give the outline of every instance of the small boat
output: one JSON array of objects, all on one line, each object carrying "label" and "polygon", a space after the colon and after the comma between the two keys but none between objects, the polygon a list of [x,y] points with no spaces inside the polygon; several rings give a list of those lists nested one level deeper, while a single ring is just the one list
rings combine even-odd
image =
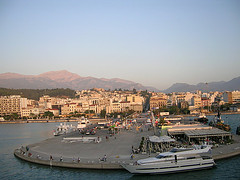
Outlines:
[{"label": "small boat", "polygon": [[77,125],[77,129],[83,129],[87,127],[87,126],[92,124],[91,123],[87,118],[82,117],[80,121],[79,121]]},{"label": "small boat", "polygon": [[204,124],[207,124],[208,123],[208,119],[204,113],[200,113],[198,117],[194,119],[194,120]]},{"label": "small boat", "polygon": [[231,129],[230,125],[224,123],[224,120],[222,120],[220,112],[218,111],[217,117],[216,115],[215,117],[209,124],[209,125],[225,131],[229,131],[227,132],[231,131]]},{"label": "small boat", "polygon": [[56,136],[57,136],[69,133],[75,130],[75,127],[71,125],[67,125],[65,121],[64,124],[62,123],[61,122],[59,126],[57,126],[57,129],[53,131],[53,135]]},{"label": "small boat", "polygon": [[165,174],[182,172],[187,171],[201,170],[202,169],[212,168],[215,164],[214,160],[209,156],[203,155],[199,155],[202,153],[206,153],[211,150],[211,146],[206,145],[208,146],[202,146],[191,148],[175,148],[168,152],[162,153],[161,152],[158,156],[139,160],[134,163],[126,164],[122,164],[122,167],[134,174]]}]

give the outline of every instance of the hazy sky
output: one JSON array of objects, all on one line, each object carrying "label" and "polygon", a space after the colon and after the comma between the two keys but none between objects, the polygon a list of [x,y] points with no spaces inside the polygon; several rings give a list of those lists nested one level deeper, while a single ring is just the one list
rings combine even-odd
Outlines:
[{"label": "hazy sky", "polygon": [[240,0],[226,0],[118,0],[111,0],[107,1],[101,0],[31,0],[27,1],[21,0],[0,0],[0,73],[11,72],[19,73],[28,75],[33,74],[40,74],[47,71],[66,70],[84,76],[88,76],[108,78],[120,78],[163,89],[167,88],[178,81],[192,84],[224,80],[227,81],[240,75]]}]

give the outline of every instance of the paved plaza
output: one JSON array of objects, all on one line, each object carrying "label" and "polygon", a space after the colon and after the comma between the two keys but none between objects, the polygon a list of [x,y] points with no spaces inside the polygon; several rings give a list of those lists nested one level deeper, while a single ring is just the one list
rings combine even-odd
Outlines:
[{"label": "paved plaza", "polygon": [[[143,125],[140,129],[135,128],[139,125],[135,125],[130,130],[122,129],[114,135],[109,134],[109,130],[105,129],[97,130],[96,135],[82,135],[77,131],[64,135],[58,136],[44,140],[44,141],[23,147],[15,151],[15,155],[20,158],[34,163],[57,166],[79,168],[108,169],[122,169],[121,164],[126,163],[135,162],[136,160],[146,158],[150,156],[156,156],[156,153],[147,154],[138,153],[131,158],[132,148],[137,149],[139,147],[142,137],[146,138],[154,135],[154,131],[147,126]],[[234,156],[240,154],[240,136],[233,135],[234,144],[222,145],[212,149],[211,153],[214,160],[217,160]],[[53,159],[50,161],[50,156]],[[96,139],[92,141],[89,139]],[[106,158],[104,162],[104,157]]]}]

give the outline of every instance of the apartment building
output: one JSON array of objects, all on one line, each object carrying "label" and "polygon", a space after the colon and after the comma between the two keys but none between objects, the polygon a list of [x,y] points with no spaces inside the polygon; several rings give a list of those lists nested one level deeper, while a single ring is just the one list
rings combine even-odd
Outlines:
[{"label": "apartment building", "polygon": [[201,100],[201,104],[203,108],[206,107],[210,107],[211,105],[210,99],[206,97],[202,97]]},{"label": "apartment building", "polygon": [[228,103],[232,103],[232,92],[227,91],[223,93],[222,96],[224,102]]},{"label": "apartment building", "polygon": [[154,109],[157,108],[155,109],[166,107],[167,104],[167,100],[160,97],[154,96],[156,97],[151,97],[150,100],[150,109]]},{"label": "apartment building", "polygon": [[233,91],[232,94],[232,104],[235,104],[240,103],[240,91]]},{"label": "apartment building", "polygon": [[26,108],[22,108],[21,111],[21,117],[26,117],[30,118],[36,116],[40,115],[38,114],[43,114],[45,111],[45,109],[37,108],[29,106]]},{"label": "apartment building", "polygon": [[21,110],[22,108],[26,108],[27,106],[27,98],[21,98],[21,96],[17,95],[13,95],[11,96],[1,96],[0,99],[0,115],[2,116],[7,115],[11,115],[13,113],[18,113],[16,114],[21,115]]},{"label": "apartment building", "polygon": [[240,91],[233,91],[231,92],[227,91],[223,93],[222,98],[223,96],[223,101],[227,103],[234,104],[240,103]]},{"label": "apartment building", "polygon": [[194,106],[195,109],[201,108],[202,104],[201,96],[199,95],[194,95],[191,100],[191,105]]}]

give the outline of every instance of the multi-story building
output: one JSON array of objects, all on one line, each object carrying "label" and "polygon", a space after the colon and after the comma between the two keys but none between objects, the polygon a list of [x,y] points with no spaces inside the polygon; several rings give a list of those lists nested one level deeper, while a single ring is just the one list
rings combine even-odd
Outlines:
[{"label": "multi-story building", "polygon": [[240,103],[240,91],[233,91],[231,92],[227,91],[223,93],[222,98],[223,96],[223,101],[227,103],[234,104]]},{"label": "multi-story building", "polygon": [[223,93],[222,96],[222,100],[226,103],[232,103],[232,92],[228,91],[227,91]]},{"label": "multi-story building", "polygon": [[130,104],[129,110],[132,110],[136,112],[141,113],[143,110],[143,105],[141,104]]},{"label": "multi-story building", "polygon": [[167,100],[160,97],[154,96],[156,97],[151,97],[150,100],[150,109],[152,110],[153,109],[157,109],[161,108],[166,107],[167,103]]},{"label": "multi-story building", "polygon": [[0,114],[1,116],[8,115],[15,113],[18,113],[16,114],[21,115],[21,110],[22,108],[26,108],[27,106],[27,98],[21,98],[21,96],[17,95],[14,95],[10,96],[1,96],[0,99]]},{"label": "multi-story building", "polygon": [[201,96],[199,95],[194,95],[191,100],[191,105],[194,106],[195,109],[201,108],[202,104],[201,100]]},{"label": "multi-story building", "polygon": [[110,104],[111,110],[110,112],[121,112],[121,106],[120,102],[116,101],[114,101]]},{"label": "multi-story building", "polygon": [[235,104],[240,103],[240,91],[233,91],[232,94],[232,102],[230,103]]},{"label": "multi-story building", "polygon": [[207,107],[211,106],[210,99],[206,97],[202,97],[201,100],[202,107]]},{"label": "multi-story building", "polygon": [[37,116],[44,113],[45,111],[45,109],[38,108],[29,106],[26,108],[22,108],[21,111],[21,117],[34,118],[32,117]]}]

